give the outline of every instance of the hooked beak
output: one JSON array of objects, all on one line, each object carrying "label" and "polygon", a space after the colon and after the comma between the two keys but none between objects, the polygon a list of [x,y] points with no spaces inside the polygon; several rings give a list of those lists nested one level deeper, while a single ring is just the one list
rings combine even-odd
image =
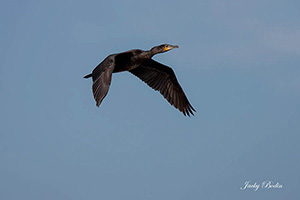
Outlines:
[{"label": "hooked beak", "polygon": [[171,45],[168,50],[174,49],[175,48],[179,48],[179,46],[177,45]]},{"label": "hooked beak", "polygon": [[179,46],[177,45],[170,45],[164,49],[166,50],[164,51],[168,51],[175,48],[179,48]]}]

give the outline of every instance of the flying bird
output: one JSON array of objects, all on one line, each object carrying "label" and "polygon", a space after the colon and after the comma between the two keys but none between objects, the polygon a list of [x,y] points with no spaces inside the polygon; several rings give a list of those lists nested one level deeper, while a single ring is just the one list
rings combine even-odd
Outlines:
[{"label": "flying bird", "polygon": [[92,77],[93,83],[92,87],[94,98],[98,107],[99,107],[102,101],[107,94],[111,83],[112,73],[128,71],[143,81],[149,86],[155,90],[158,90],[168,102],[184,114],[189,116],[194,114],[195,110],[188,100],[183,90],[178,82],[174,72],[171,68],[152,59],[153,56],[157,54],[166,52],[179,46],[176,45],[163,44],[155,47],[148,51],[144,51],[139,49],[130,50],[125,52],[108,55],[91,73],[83,77],[88,78]]}]

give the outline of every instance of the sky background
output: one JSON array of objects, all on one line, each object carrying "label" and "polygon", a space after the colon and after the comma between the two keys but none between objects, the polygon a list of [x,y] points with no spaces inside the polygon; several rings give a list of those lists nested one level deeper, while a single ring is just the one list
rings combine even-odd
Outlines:
[{"label": "sky background", "polygon": [[[166,1],[162,0],[144,1],[139,0],[127,1],[39,1],[35,0],[21,1],[1,1],[0,14],[0,92],[1,98],[0,111],[0,199],[7,200],[29,199],[34,200],[79,200],[83,199],[96,200],[146,200],[255,199],[300,199],[300,174],[300,135],[300,2],[295,0],[264,0],[240,1],[228,0]],[[147,49],[163,43],[177,44],[181,47],[153,58],[173,68],[180,83],[197,112],[194,117],[188,118],[168,104],[161,95],[128,72],[114,74],[110,90],[100,107],[96,108],[91,89],[91,80],[82,79],[109,54],[138,48]],[[283,189],[240,190],[246,180],[260,184],[266,179],[283,185]]]}]

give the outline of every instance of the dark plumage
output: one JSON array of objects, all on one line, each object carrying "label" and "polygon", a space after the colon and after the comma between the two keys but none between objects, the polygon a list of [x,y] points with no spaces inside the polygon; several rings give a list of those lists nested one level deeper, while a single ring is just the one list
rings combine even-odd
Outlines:
[{"label": "dark plumage", "polygon": [[159,91],[171,105],[178,109],[185,115],[191,116],[190,114],[194,115],[193,113],[194,109],[189,102],[185,94],[177,80],[175,74],[171,68],[153,60],[152,57],[157,54],[165,52],[174,48],[178,48],[178,46],[163,44],[164,45],[157,46],[148,51],[137,50],[132,50],[121,53],[109,55],[94,69],[92,73],[85,76],[84,78],[88,78],[92,77],[93,83],[92,90],[93,88],[93,94],[96,101],[96,105],[99,106],[104,98],[107,94],[111,81],[112,73],[126,71],[130,72],[139,78],[152,88]]}]

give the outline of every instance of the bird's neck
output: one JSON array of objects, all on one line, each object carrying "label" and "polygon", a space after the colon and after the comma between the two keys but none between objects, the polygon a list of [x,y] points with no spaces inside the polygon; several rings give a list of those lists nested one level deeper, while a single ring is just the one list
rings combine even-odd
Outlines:
[{"label": "bird's neck", "polygon": [[152,57],[157,54],[159,53],[163,53],[156,48],[152,48],[151,50],[147,51],[150,56]]},{"label": "bird's neck", "polygon": [[156,53],[150,50],[151,51],[145,51],[142,53],[142,57],[146,59],[151,59]]}]

